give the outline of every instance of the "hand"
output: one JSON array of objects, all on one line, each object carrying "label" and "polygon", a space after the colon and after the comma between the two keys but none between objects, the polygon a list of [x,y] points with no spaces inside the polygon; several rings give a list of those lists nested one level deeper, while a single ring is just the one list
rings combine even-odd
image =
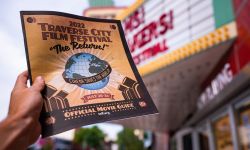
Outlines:
[{"label": "hand", "polygon": [[[27,74],[27,70],[18,76],[15,86],[11,94],[11,96],[8,116],[0,125],[0,135],[5,135],[6,137],[1,136],[0,139],[2,142],[7,140],[7,144],[5,148],[10,149],[25,149],[31,144],[35,142],[39,136],[41,132],[41,127],[39,121],[39,117],[43,104],[43,100],[40,92],[42,91],[45,85],[44,79],[40,76],[36,78],[32,86],[28,88],[27,85],[28,73]],[[5,126],[6,125],[9,130],[2,130]],[[1,145],[0,148],[1,150]]]}]

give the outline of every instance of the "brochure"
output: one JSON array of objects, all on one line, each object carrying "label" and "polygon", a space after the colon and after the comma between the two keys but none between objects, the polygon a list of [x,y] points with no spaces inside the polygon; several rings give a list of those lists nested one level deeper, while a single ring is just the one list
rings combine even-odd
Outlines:
[{"label": "brochure", "polygon": [[86,125],[108,121],[156,113],[158,112],[137,70],[132,58],[125,39],[121,23],[119,20],[111,20],[91,18],[84,17],[65,13],[48,11],[20,11],[28,67],[31,85],[36,76],[43,76],[45,80],[46,86],[42,93],[44,100],[44,105],[41,113],[40,120],[42,127],[42,136],[47,137],[68,130]]}]

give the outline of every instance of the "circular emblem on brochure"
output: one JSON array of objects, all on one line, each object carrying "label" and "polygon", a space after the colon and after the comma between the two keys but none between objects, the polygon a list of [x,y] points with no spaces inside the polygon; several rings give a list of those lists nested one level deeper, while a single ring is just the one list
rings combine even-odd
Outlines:
[{"label": "circular emblem on brochure", "polygon": [[64,79],[67,83],[74,84],[80,87],[81,88],[89,90],[96,90],[104,88],[108,83],[109,81],[109,76],[112,70],[110,65],[104,60],[102,60],[94,55],[89,53],[77,53],[70,57],[66,63],[65,68],[65,70],[62,75]]},{"label": "circular emblem on brochure", "polygon": [[147,106],[146,102],[142,101],[140,102],[139,103],[140,107],[146,107]]},{"label": "circular emblem on brochure", "polygon": [[37,20],[33,17],[28,17],[27,20],[28,23],[35,23],[36,21]]}]

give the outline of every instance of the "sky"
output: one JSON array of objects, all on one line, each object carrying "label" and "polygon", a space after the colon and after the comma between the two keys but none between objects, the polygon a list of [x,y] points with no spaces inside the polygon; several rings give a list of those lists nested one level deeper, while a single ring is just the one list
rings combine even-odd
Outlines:
[{"label": "sky", "polygon": [[[84,9],[88,8],[88,0],[0,0],[1,5],[0,6],[0,112],[0,120],[2,120],[6,117],[8,110],[10,95],[16,79],[17,75],[27,69],[25,53],[22,31],[21,26],[20,16],[19,12],[22,10],[36,10],[59,11],[78,15],[82,15]],[[124,1],[118,0],[114,0],[115,6],[127,6],[135,1],[133,0],[128,0]],[[113,127],[107,124],[103,124],[100,128],[108,129]],[[116,128],[120,130],[121,130],[121,127]]]},{"label": "sky", "polygon": [[87,1],[81,0],[74,0],[74,2],[67,0],[44,0],[40,1],[38,0],[34,1],[30,0],[0,0],[1,3],[0,8],[0,46],[1,44],[0,53],[0,92],[1,90],[0,99],[1,100],[0,107],[1,112],[0,115],[0,121],[6,116],[8,110],[9,98],[10,94],[15,82],[17,75],[27,69],[25,53],[21,24],[19,11],[24,10],[49,10],[66,12],[74,14],[81,15],[84,9],[88,7]]}]

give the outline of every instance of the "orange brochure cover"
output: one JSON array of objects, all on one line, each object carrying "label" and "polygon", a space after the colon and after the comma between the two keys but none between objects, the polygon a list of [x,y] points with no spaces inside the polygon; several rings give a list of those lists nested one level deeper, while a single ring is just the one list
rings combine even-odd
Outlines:
[{"label": "orange brochure cover", "polygon": [[21,11],[21,16],[28,68],[31,84],[35,77],[42,76],[45,78],[46,86],[42,93],[44,100],[44,105],[41,113],[40,120],[42,127],[42,136],[46,137],[78,127],[91,124],[137,116],[158,113],[157,109],[154,104],[137,70],[132,58],[125,39],[122,27],[121,22],[117,20],[112,20],[89,18],[65,13],[48,11]]}]

